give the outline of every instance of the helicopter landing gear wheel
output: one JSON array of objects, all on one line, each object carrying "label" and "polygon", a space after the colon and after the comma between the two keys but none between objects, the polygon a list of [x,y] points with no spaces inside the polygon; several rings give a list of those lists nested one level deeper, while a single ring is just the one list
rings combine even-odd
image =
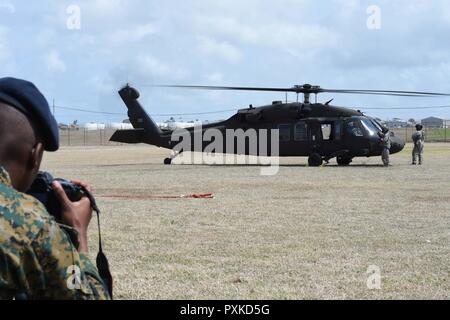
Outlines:
[{"label": "helicopter landing gear wheel", "polygon": [[308,159],[308,163],[310,167],[318,167],[322,165],[323,164],[323,160],[321,155],[317,153],[312,153],[309,157]]},{"label": "helicopter landing gear wheel", "polygon": [[352,161],[352,158],[346,157],[337,157],[337,159],[336,160],[339,166],[349,166]]},{"label": "helicopter landing gear wheel", "polygon": [[174,159],[182,153],[183,152],[172,150],[170,157],[164,159],[164,164],[167,165],[171,165]]}]

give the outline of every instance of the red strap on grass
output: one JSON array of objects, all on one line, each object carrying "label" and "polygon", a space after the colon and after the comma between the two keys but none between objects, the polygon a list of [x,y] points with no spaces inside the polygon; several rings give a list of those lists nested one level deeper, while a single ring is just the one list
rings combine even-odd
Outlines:
[{"label": "red strap on grass", "polygon": [[126,199],[139,199],[143,200],[154,199],[184,199],[188,198],[197,199],[213,199],[214,197],[215,196],[211,193],[207,193],[209,194],[192,194],[188,195],[170,196],[140,196],[118,195],[101,195],[96,197],[103,198],[107,198]]}]

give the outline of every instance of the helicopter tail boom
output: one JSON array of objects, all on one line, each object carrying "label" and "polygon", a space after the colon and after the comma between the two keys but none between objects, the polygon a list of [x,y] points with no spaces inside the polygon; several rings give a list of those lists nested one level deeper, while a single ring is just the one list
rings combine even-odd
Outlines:
[{"label": "helicopter tail boom", "polygon": [[135,89],[127,85],[119,91],[119,94],[128,109],[128,113],[129,119],[134,129],[130,130],[119,130],[114,133],[110,140],[123,143],[128,143],[132,144],[137,143],[146,143],[158,146],[162,146],[163,142],[161,130],[147,113],[138,101],[139,96],[139,92]]},{"label": "helicopter tail boom", "polygon": [[113,135],[109,141],[113,141],[123,143],[133,144],[140,143],[144,142],[144,130],[140,129],[133,129],[129,130],[117,130]]}]

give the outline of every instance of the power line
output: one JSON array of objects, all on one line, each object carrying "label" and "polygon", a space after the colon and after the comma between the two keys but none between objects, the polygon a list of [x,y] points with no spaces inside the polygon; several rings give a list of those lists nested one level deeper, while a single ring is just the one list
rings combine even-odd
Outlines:
[{"label": "power line", "polygon": [[[180,113],[158,114],[151,114],[151,116],[157,117],[162,116],[160,117],[171,116],[188,116],[197,115],[216,114],[228,112],[233,112],[237,110],[235,109],[228,109],[226,110],[222,110],[206,112],[188,113]],[[125,113],[106,112],[90,110],[78,107],[55,106],[54,106],[55,108],[59,109],[76,111],[88,113],[99,114],[112,115],[116,115],[127,116],[127,114]]]},{"label": "power line", "polygon": [[[446,106],[438,106],[416,107],[355,107],[355,109],[368,110],[410,110],[433,109],[449,109],[450,105]],[[156,117],[184,116],[206,115],[213,114],[218,114],[230,112],[235,112],[237,109],[223,109],[225,110],[220,110],[204,112],[188,113],[178,113],[156,114],[151,114],[151,116]],[[85,108],[77,107],[59,106],[55,105],[54,108],[65,110],[69,110],[88,113],[94,114],[113,115],[127,116],[127,113],[110,112],[90,110]]]},{"label": "power line", "polygon": [[358,109],[367,110],[411,110],[430,109],[445,109],[450,108],[450,106],[429,106],[425,107],[362,107]]},{"label": "power line", "polygon": [[80,108],[76,107],[68,107],[58,106],[54,106],[54,108],[68,110],[83,112],[97,114],[102,114],[115,115],[119,115],[126,116],[126,114],[124,113],[120,113],[106,112],[90,110]]},{"label": "power line", "polygon": [[188,113],[170,114],[154,114],[151,116],[180,116],[197,115],[216,114],[228,112],[233,112],[237,110],[235,109],[229,109],[225,110],[221,110],[208,112]]}]

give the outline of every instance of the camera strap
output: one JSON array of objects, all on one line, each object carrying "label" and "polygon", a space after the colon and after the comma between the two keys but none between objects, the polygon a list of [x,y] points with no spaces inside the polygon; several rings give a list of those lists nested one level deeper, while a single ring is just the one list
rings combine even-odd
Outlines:
[{"label": "camera strap", "polygon": [[110,271],[108,259],[107,258],[103,251],[102,246],[101,234],[100,223],[100,211],[94,209],[95,212],[96,210],[97,216],[98,225],[99,241],[99,250],[96,259],[96,263],[99,274],[102,279],[107,287],[108,291],[112,300],[113,296],[113,279]]},{"label": "camera strap", "polygon": [[97,216],[98,228],[99,250],[96,259],[96,265],[100,276],[107,287],[111,300],[113,297],[113,279],[111,274],[108,260],[106,256],[103,251],[102,244],[101,234],[100,217],[100,211],[92,194],[87,190],[83,188],[85,195],[89,198],[91,205],[92,209],[96,212]]}]

